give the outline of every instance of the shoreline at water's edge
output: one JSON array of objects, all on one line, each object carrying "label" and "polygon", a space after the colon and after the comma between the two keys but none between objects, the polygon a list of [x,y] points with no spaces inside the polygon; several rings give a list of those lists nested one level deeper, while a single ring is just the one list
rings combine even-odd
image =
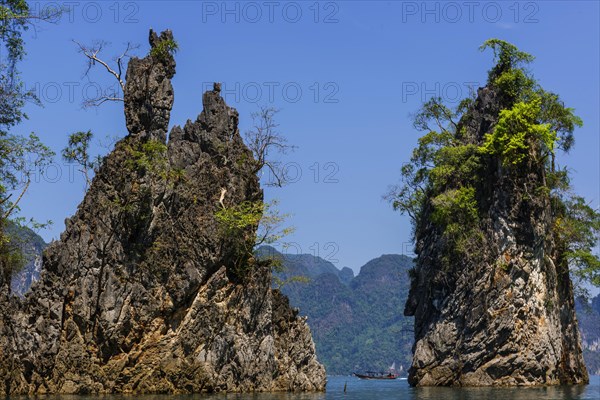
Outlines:
[{"label": "shoreline at water's edge", "polygon": [[[589,375],[590,379],[588,383],[554,385],[546,384],[548,385],[530,385],[508,386],[420,386],[414,387],[414,389],[431,388],[465,389],[541,389],[545,388],[576,387],[584,387],[589,386],[593,387],[597,386],[600,390],[600,375]],[[350,374],[351,375],[327,375],[328,385],[332,380],[336,380],[346,378],[351,378],[356,381],[371,382],[389,382],[408,381],[407,377],[401,377],[396,379],[382,380],[364,380]]]}]

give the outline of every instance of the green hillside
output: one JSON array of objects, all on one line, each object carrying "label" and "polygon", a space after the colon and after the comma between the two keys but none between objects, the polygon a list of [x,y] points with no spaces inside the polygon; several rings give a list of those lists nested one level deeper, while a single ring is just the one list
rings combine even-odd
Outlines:
[{"label": "green hillside", "polygon": [[[308,322],[313,332],[318,354],[330,374],[345,374],[362,370],[386,370],[393,363],[405,369],[409,364],[412,341],[412,318],[403,317],[404,300],[408,293],[408,269],[412,267],[412,259],[406,256],[394,255],[384,255],[371,261],[362,267],[359,275],[353,278],[346,267],[341,271],[336,268],[324,267],[327,262],[311,255],[291,256],[285,255],[284,259],[285,271],[280,275],[283,279],[296,275],[310,276],[310,283],[294,283],[284,286],[282,290],[290,299],[291,304],[299,308],[301,313],[308,316]],[[326,271],[319,274],[316,270]]]},{"label": "green hillside", "polygon": [[[346,374],[363,370],[385,370],[394,362],[405,371],[410,364],[413,339],[413,318],[404,316],[403,311],[409,288],[408,270],[412,267],[412,258],[400,255],[384,255],[370,261],[361,268],[359,273],[355,278],[347,267],[341,270],[325,260],[311,255],[282,255],[270,247],[264,247],[259,250],[260,255],[281,256],[284,261],[284,271],[278,275],[282,281],[293,276],[306,276],[311,278],[308,283],[290,283],[281,289],[290,299],[291,304],[300,309],[300,314],[308,316],[308,322],[312,330],[319,358],[325,365],[329,374]],[[582,338],[584,357],[590,373],[600,375],[600,294],[586,306],[580,298],[577,302],[577,312]]]}]

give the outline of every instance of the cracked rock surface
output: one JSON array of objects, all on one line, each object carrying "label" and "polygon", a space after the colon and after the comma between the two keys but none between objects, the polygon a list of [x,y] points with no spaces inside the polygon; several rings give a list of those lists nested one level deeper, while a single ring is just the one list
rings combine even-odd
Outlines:
[{"label": "cracked rock surface", "polygon": [[[478,201],[486,211],[482,218],[482,245],[448,267],[444,267],[445,244],[439,230],[430,220],[431,209],[425,209],[426,216],[416,235],[417,263],[404,313],[415,318],[415,340],[413,360],[409,375],[409,384],[417,386],[492,386],[577,384],[589,381],[583,358],[568,264],[550,233],[552,221],[550,203],[522,195],[523,188],[531,193],[542,184],[543,174],[535,171],[517,178],[508,175],[502,168],[492,165],[478,190]],[[501,105],[493,88],[479,88],[477,100],[458,125],[473,144],[481,144],[485,134],[496,124]]]},{"label": "cracked rock surface", "polygon": [[[326,385],[325,370],[316,358],[312,336],[305,319],[297,316],[281,293],[271,289],[271,269],[246,257],[239,243],[223,236],[215,216],[223,189],[227,190],[223,203],[228,207],[248,201],[262,201],[263,195],[256,175],[254,158],[238,134],[238,112],[226,105],[217,88],[202,95],[203,110],[196,120],[172,129],[167,139],[167,129],[174,96],[170,80],[176,71],[172,55],[159,57],[151,53],[145,59],[131,59],[127,72],[125,115],[129,133],[105,159],[76,213],[66,221],[66,231],[44,251],[42,275],[23,300],[8,294],[6,287],[0,288],[0,394],[80,393],[180,393],[230,391],[322,391]],[[234,278],[232,268],[240,259],[253,265],[243,279]],[[173,37],[169,30],[159,35],[149,33],[152,49]]]}]

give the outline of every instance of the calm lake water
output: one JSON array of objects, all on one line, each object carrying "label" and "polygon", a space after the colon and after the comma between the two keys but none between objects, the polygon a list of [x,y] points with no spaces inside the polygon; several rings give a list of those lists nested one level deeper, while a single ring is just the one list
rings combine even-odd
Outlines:
[{"label": "calm lake water", "polygon": [[[406,380],[384,381],[366,381],[350,376],[330,376],[328,379],[327,392],[315,394],[228,394],[169,396],[165,395],[133,396],[104,396],[100,397],[78,396],[49,396],[41,398],[48,400],[92,400],[96,399],[111,400],[183,400],[199,400],[204,399],[217,400],[221,399],[250,400],[330,400],[334,399],[345,400],[406,400],[435,400],[439,399],[448,400],[576,400],[600,400],[600,376],[591,377],[589,385],[581,386],[546,387],[536,388],[411,388]],[[348,387],[344,394],[344,385]]]},{"label": "calm lake water", "polygon": [[[400,399],[421,400],[435,400],[439,399],[448,400],[573,400],[600,400],[600,376],[591,377],[589,386],[572,386],[528,388],[411,388],[405,380],[383,381],[367,381],[349,376],[330,376],[328,379],[327,392],[319,394],[293,394],[221,395],[205,396],[204,398],[216,399],[289,400],[388,400]],[[347,389],[345,395],[343,390],[346,383]]]}]

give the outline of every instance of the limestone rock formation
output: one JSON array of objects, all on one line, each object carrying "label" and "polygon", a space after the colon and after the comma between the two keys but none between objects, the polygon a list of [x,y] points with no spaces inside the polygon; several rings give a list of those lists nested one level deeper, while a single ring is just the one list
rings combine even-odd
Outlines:
[{"label": "limestone rock formation", "polygon": [[[154,54],[129,61],[124,107],[129,133],[105,159],[75,215],[67,219],[64,234],[44,252],[42,276],[23,300],[8,295],[5,287],[0,290],[0,393],[13,394],[72,393],[182,393],[191,392],[325,390],[325,370],[316,359],[313,341],[306,320],[297,316],[280,293],[271,289],[271,269],[245,254],[238,241],[225,237],[214,214],[222,207],[218,199],[225,189],[224,205],[228,207],[248,201],[262,201],[263,195],[255,171],[255,160],[238,133],[238,112],[226,105],[217,88],[203,95],[203,111],[195,121],[188,121],[183,128],[174,126],[165,144],[173,94],[170,78],[175,74],[175,63],[170,53]],[[168,30],[159,36],[151,32],[150,42],[153,49],[173,37]],[[245,276],[233,273],[232,266],[240,261],[250,266]]]},{"label": "limestone rock formation", "polygon": [[[416,241],[417,264],[404,314],[415,317],[415,346],[409,382],[417,386],[450,385],[466,386],[569,384],[588,382],[588,376],[583,359],[573,297],[573,290],[566,261],[560,254],[550,234],[552,221],[549,203],[524,196],[523,191],[533,192],[543,178],[543,174],[533,172],[517,179],[496,165],[490,165],[479,191],[478,201],[487,212],[483,217],[482,244],[470,254],[470,258],[454,263],[448,268],[443,267],[444,241],[438,228],[431,221],[431,209],[424,209],[423,224],[418,227]],[[487,86],[479,89],[474,103],[460,121],[457,131],[463,130],[477,145],[497,122],[502,103],[493,87]]]}]

